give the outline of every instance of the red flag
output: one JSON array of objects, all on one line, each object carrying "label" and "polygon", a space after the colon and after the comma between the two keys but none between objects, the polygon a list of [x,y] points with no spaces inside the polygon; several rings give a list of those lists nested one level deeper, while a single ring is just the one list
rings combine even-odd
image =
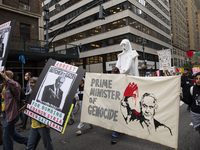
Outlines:
[{"label": "red flag", "polygon": [[190,51],[186,51],[187,56],[191,58],[195,58],[197,55],[200,55],[200,52],[199,51],[191,50]]},{"label": "red flag", "polygon": [[194,83],[195,85],[196,83],[195,79],[191,79]]},{"label": "red flag", "polygon": [[160,70],[159,70],[154,73],[158,76],[160,76],[161,72],[160,74]]}]

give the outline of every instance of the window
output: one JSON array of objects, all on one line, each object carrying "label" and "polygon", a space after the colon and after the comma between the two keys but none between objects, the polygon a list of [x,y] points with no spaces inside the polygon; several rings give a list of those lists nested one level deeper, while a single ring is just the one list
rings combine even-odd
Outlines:
[{"label": "window", "polygon": [[20,23],[20,37],[24,37],[23,38],[27,40],[25,41],[30,41],[30,25],[26,24]]}]

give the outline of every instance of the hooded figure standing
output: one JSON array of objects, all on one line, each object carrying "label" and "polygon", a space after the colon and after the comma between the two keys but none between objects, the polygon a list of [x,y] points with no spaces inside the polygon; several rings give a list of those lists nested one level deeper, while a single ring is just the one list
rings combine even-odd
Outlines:
[{"label": "hooded figure standing", "polygon": [[124,39],[120,44],[120,45],[122,48],[123,52],[118,55],[118,60],[116,66],[118,68],[120,68],[120,74],[126,74],[134,76],[139,76],[138,67],[138,58],[139,54],[135,51],[137,50],[132,50],[131,44],[130,43],[128,39]]}]

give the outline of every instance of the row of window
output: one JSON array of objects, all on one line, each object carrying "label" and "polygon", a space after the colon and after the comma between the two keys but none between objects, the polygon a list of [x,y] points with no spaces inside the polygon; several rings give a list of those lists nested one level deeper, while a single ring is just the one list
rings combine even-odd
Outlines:
[{"label": "row of window", "polygon": [[[159,18],[168,25],[170,25],[170,21],[159,12],[152,6],[147,2],[146,7],[146,8]],[[169,16],[169,11],[168,14]]]},{"label": "row of window", "polygon": [[171,63],[171,67],[172,66],[182,67],[184,65],[182,64],[186,64],[189,63],[185,60],[175,58],[173,59],[172,57],[171,61],[172,59]]},{"label": "row of window", "polygon": [[[95,1],[89,3],[85,5],[84,5],[81,7],[75,10],[68,13],[63,16],[62,16],[51,22],[49,22],[49,28],[65,21],[71,18],[72,18],[77,15],[81,12],[88,8],[88,6],[90,6],[94,4],[95,3],[97,2]],[[51,15],[55,15],[57,13],[61,13],[59,12],[58,12],[55,10],[49,13],[51,18]],[[109,0],[104,0],[104,2],[111,1]],[[62,8],[62,6],[66,6],[64,5],[63,5],[60,7]],[[62,9],[65,10],[67,8],[63,9],[65,8]],[[65,4],[67,4],[66,2]]]},{"label": "row of window", "polygon": [[[130,41],[131,42],[139,44],[143,45],[141,44],[143,43],[139,42],[139,36],[129,33],[129,34],[122,35],[106,39],[94,42],[88,44],[82,45],[82,49],[79,51],[82,52],[92,50],[99,48],[100,48],[113,45],[117,44],[121,44],[119,43],[124,39],[129,39]],[[154,49],[160,50],[164,48],[164,49],[168,49],[168,48],[156,43],[149,40],[148,39],[145,45],[145,47],[148,47]]]},{"label": "row of window", "polygon": [[149,15],[141,10],[131,3],[129,1],[128,5],[129,3],[129,8],[128,6],[129,10],[130,10],[134,13],[142,18],[148,22],[152,24],[160,29],[166,33],[170,35],[170,30],[164,26],[159,22],[157,21]]},{"label": "row of window", "polygon": [[[50,12],[49,15],[51,17],[57,14],[58,13],[59,13],[64,10],[74,5],[75,4],[76,4],[82,0],[69,0],[69,1],[65,3],[60,6],[60,11],[58,11],[55,9]],[[50,7],[57,3],[57,0],[53,0],[50,2],[50,6],[48,7]]]},{"label": "row of window", "polygon": [[25,41],[30,41],[30,25],[28,24],[20,23],[20,37],[24,37],[23,38],[27,40]]},{"label": "row of window", "polygon": [[54,41],[55,46],[63,45],[67,43],[69,43],[85,38],[102,33],[104,33],[108,31],[123,27],[124,26],[129,25],[141,31],[154,37],[171,45],[171,40],[157,32],[144,25],[137,21],[131,18],[125,18],[100,26],[96,27],[92,29],[79,33],[63,39],[59,40],[55,42]]},{"label": "row of window", "polygon": [[139,22],[131,18],[130,17],[130,21],[129,25],[141,31],[154,37],[164,42],[166,42],[166,43],[171,45],[171,41],[170,39],[155,31],[151,29],[143,24],[142,24]]},{"label": "row of window", "polygon": [[[168,29],[157,21],[145,13],[143,12],[139,9],[130,3],[128,3],[129,5],[129,9],[144,19],[157,27],[166,33],[170,35],[170,30]],[[61,34],[68,31],[84,25],[96,21],[94,20],[98,20],[98,13],[95,14],[81,20],[76,22],[69,25],[60,32],[59,34]],[[125,2],[123,3],[106,10],[106,16],[114,14],[122,11],[126,9],[127,7],[127,2]],[[57,24],[62,22],[68,19],[66,19],[62,17],[60,18],[59,18],[54,21],[49,23],[49,27],[51,27]],[[54,31],[49,34],[49,37],[53,37],[59,30],[59,29]],[[66,14],[65,16],[69,15],[70,14]],[[73,13],[72,16],[70,17],[73,17]]]},{"label": "row of window", "polygon": [[[169,12],[165,7],[160,4],[158,0],[150,0],[156,5],[158,5],[156,6],[160,8],[160,10],[161,10],[168,16],[169,16]],[[169,7],[168,5],[168,1],[166,6]],[[167,0],[165,0],[165,1],[166,1]],[[164,3],[165,3],[165,2],[164,1]]]},{"label": "row of window", "polygon": [[173,54],[176,55],[186,57],[186,52],[178,50],[174,48],[173,49]]},{"label": "row of window", "polygon": [[[88,65],[98,63],[103,63],[103,61],[103,57],[101,56],[94,56],[86,58],[86,65]],[[119,53],[122,53],[120,52],[114,52],[116,53],[112,53],[106,54],[106,60],[104,60],[106,62],[113,61],[117,61],[118,59],[118,57],[117,57]],[[145,53],[145,59],[148,61],[154,61],[158,62],[158,56],[156,55]],[[137,51],[138,55],[139,54],[138,58],[139,60],[143,60],[143,52],[141,52]],[[79,65],[83,65],[83,59],[80,59]]]}]

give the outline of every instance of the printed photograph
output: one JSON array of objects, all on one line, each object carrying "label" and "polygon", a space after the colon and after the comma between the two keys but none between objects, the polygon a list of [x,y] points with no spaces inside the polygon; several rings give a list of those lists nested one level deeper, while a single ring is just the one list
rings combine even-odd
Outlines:
[{"label": "printed photograph", "polygon": [[59,111],[62,111],[63,107],[65,103],[65,100],[75,80],[77,75],[69,71],[53,66],[51,66],[44,79],[40,87],[36,96],[36,100],[50,107]]}]

